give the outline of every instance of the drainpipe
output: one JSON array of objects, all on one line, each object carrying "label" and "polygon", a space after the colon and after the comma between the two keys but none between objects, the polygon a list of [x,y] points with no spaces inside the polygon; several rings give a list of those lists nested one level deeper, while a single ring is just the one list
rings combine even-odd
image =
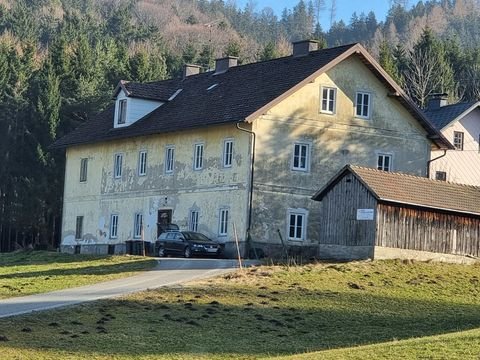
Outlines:
[{"label": "drainpipe", "polygon": [[[242,128],[238,125],[241,123],[236,123],[236,128],[241,131],[248,133],[252,136],[252,148],[251,163],[251,167],[249,195],[249,205],[248,216],[247,239],[246,253],[247,257],[249,254],[251,238],[250,234],[251,228],[252,218],[253,196],[253,189],[254,171],[255,153],[256,135],[253,131]],[[255,251],[256,258],[257,256]]]},{"label": "drainpipe", "polygon": [[427,161],[427,178],[430,178],[430,165],[432,162],[444,157],[446,154],[448,149],[444,149],[444,153],[441,155],[433,159]]}]

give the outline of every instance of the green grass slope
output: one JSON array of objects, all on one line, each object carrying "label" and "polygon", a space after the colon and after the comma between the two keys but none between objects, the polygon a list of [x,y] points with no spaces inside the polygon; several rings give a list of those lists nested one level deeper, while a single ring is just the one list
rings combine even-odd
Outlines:
[{"label": "green grass slope", "polygon": [[321,264],[298,267],[259,267],[202,282],[144,292],[119,299],[106,300],[65,309],[0,320],[0,334],[4,339],[0,344],[2,359],[250,359],[266,358],[295,359],[437,358],[479,359],[480,353],[480,301],[479,266],[391,261],[341,264]]},{"label": "green grass slope", "polygon": [[0,253],[0,299],[19,296],[23,296],[86,285],[133,275],[138,272],[155,267],[156,261],[151,258],[124,256],[107,256],[73,255],[42,251],[26,251],[28,252]]}]

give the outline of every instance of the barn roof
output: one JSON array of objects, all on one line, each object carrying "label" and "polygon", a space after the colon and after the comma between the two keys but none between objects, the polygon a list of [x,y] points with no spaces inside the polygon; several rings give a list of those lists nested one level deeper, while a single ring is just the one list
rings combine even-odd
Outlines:
[{"label": "barn roof", "polygon": [[389,172],[368,168],[350,165],[346,165],[320,190],[311,199],[321,201],[328,192],[345,176],[350,173],[354,175],[372,194],[379,202],[395,203],[439,210],[471,214],[480,215],[480,187],[471,186],[435,180],[423,177],[415,176],[401,173]]}]

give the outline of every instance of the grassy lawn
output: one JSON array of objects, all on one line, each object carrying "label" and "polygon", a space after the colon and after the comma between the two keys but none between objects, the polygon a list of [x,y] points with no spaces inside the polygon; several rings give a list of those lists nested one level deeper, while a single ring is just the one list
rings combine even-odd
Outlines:
[{"label": "grassy lawn", "polygon": [[42,251],[28,251],[30,252],[0,253],[0,299],[19,296],[23,296],[90,284],[128,276],[155,266],[156,261],[151,258],[124,256],[107,256],[73,255]]},{"label": "grassy lawn", "polygon": [[0,320],[0,351],[2,359],[253,359],[261,358],[296,359],[366,359],[370,358],[405,359],[480,359],[480,266],[392,261],[341,264],[319,264],[300,267],[261,267],[179,287],[157,289],[118,299],[106,300],[64,309]]}]

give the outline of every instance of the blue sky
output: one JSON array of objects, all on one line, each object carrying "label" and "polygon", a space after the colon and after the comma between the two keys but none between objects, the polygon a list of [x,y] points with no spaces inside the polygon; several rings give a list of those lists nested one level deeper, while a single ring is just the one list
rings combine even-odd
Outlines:
[{"label": "blue sky", "polygon": [[[382,21],[385,19],[389,6],[389,0],[337,0],[336,21],[343,19],[347,25],[348,24],[352,14],[355,10],[359,15],[363,10],[366,14],[371,10],[375,12],[378,21]],[[265,7],[271,7],[279,17],[284,8],[292,9],[298,2],[298,0],[255,0],[256,6],[256,12],[258,12]],[[325,0],[327,10],[323,12],[323,15],[321,19],[321,24],[324,30],[327,30],[330,26],[330,17],[328,9],[330,8],[331,0]],[[235,0],[238,7],[243,8],[248,0]]]}]

